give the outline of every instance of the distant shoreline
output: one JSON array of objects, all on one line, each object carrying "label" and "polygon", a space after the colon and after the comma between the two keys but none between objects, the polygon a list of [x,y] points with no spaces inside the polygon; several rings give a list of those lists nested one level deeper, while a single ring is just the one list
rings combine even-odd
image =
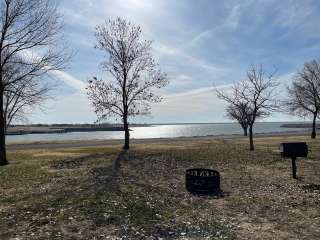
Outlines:
[{"label": "distant shoreline", "polygon": [[23,129],[19,128],[13,129],[9,129],[6,134],[7,135],[17,135],[36,134],[54,134],[59,133],[78,132],[83,132],[102,131],[123,131],[123,127],[75,127],[59,128],[55,128],[40,127],[36,128],[25,128]]},{"label": "distant shoreline", "polygon": [[[279,127],[288,128],[304,128],[311,129],[312,127],[312,123],[286,123],[284,124],[283,124]],[[318,124],[316,124],[316,128],[319,129],[320,127],[320,125]]]},{"label": "distant shoreline", "polygon": [[[104,131],[108,132],[117,131],[124,131],[122,124],[50,124],[35,124],[31,125],[16,125],[9,128],[6,133],[7,136],[25,135],[34,134],[62,134],[76,132],[95,132]],[[292,123],[286,122],[259,122],[260,124],[277,123],[281,123],[280,127],[283,128],[307,129],[311,128],[311,123],[305,122],[298,123],[296,122]],[[228,122],[226,123],[182,123],[160,124],[131,124],[130,127],[149,127],[165,125],[208,125],[215,124],[213,125],[226,124],[237,124],[235,123]],[[318,128],[320,127],[320,125],[316,127]]]},{"label": "distant shoreline", "polygon": [[[81,132],[105,131],[124,131],[123,127],[121,124],[109,125],[91,125],[87,124],[81,125],[62,125],[56,124],[58,125],[19,125],[12,127],[11,127],[7,130],[6,135],[15,135],[38,134],[53,134],[60,133]],[[148,127],[152,125],[140,124],[134,124],[130,126],[133,127]]]},{"label": "distant shoreline", "polygon": [[[107,139],[103,140],[72,140],[68,141],[64,140],[60,141],[47,141],[21,142],[14,142],[7,144],[8,150],[33,149],[37,149],[46,148],[50,149],[55,148],[83,147],[92,147],[112,145],[119,144],[119,145],[123,144],[124,139]],[[192,141],[205,140],[228,139],[241,138],[243,139],[248,138],[240,134],[234,134],[230,135],[216,135],[200,136],[184,137],[162,138],[149,138],[137,139],[133,138],[129,141],[134,144],[154,143],[163,142],[167,143],[179,141]],[[292,131],[290,132],[256,133],[253,138],[269,137],[294,136],[309,136],[309,134],[305,132],[297,131]]]},{"label": "distant shoreline", "polygon": [[[51,134],[77,132],[83,132],[106,131],[124,131],[122,124],[32,124],[30,125],[16,125],[11,127],[7,130],[6,135],[15,135],[38,134]],[[235,122],[224,122],[226,123],[219,122],[214,123],[174,123],[140,124],[131,124],[130,127],[151,127],[157,125],[192,125],[223,124],[235,124]],[[289,123],[291,122],[258,122],[261,123],[284,123],[279,127],[286,128],[311,128],[312,124],[308,122],[300,122],[302,123],[295,122]],[[317,128],[320,128],[320,125],[317,125]]]}]

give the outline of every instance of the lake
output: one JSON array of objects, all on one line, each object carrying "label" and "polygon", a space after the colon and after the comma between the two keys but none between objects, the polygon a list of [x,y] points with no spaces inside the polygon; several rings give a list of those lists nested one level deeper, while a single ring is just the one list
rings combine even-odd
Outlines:
[{"label": "lake", "polygon": [[[132,127],[130,133],[130,137],[138,139],[155,138],[168,138],[181,137],[204,136],[209,136],[242,134],[243,132],[239,124],[233,123],[207,123],[205,124],[170,124],[154,125],[146,127]],[[43,134],[10,135],[6,137],[8,143],[21,143],[47,141],[85,140],[92,140],[115,139],[123,139],[125,134],[121,131],[98,131],[96,132],[75,132],[65,133]],[[306,132],[306,129],[296,128],[285,128],[279,127],[285,122],[267,122],[263,123],[261,122],[255,124],[254,133],[267,133],[290,132],[297,131]]]}]

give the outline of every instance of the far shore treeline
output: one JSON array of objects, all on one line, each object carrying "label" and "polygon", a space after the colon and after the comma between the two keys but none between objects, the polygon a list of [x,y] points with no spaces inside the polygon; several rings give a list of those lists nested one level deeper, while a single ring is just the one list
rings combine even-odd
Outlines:
[{"label": "far shore treeline", "polygon": [[[100,124],[41,124],[19,125],[12,125],[8,127],[6,131],[6,135],[14,135],[35,134],[40,134],[57,133],[80,132],[103,131],[124,131],[123,124],[112,124],[102,123]],[[151,126],[147,124],[132,124],[129,126],[134,127],[138,126],[140,127],[147,126]]]},{"label": "far shore treeline", "polygon": [[[7,131],[17,129],[24,129],[29,130],[27,129],[46,128],[71,128],[94,129],[101,129],[116,128],[120,130],[118,131],[123,131],[123,124],[119,123],[96,123],[92,124],[88,123],[60,123],[46,124],[38,123],[36,124],[13,124],[7,127]],[[188,125],[209,124],[234,124],[234,122],[215,122],[211,123],[209,122],[207,123],[130,123],[130,127],[150,127],[154,125]],[[286,122],[283,122],[280,127],[287,128],[303,128],[312,129],[312,121],[302,121],[300,122],[294,122],[290,123]],[[318,129],[320,128],[320,124],[316,124],[316,128]],[[109,130],[104,130],[107,131]]]},{"label": "far shore treeline", "polygon": [[[88,123],[60,123],[46,124],[38,123],[36,124],[13,124],[8,127],[8,129],[12,128],[25,127],[74,127],[92,128],[114,127],[122,127],[122,124],[120,123],[96,123],[92,124]],[[153,124],[139,123],[131,123],[130,126],[149,126]]]}]

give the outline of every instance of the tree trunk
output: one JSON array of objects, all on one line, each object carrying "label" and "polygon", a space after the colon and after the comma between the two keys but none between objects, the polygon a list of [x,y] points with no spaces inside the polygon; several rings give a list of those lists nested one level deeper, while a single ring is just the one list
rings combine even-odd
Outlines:
[{"label": "tree trunk", "polygon": [[254,126],[250,125],[249,130],[249,134],[250,146],[250,150],[253,151],[254,151],[253,135],[253,131],[252,127]]},{"label": "tree trunk", "polygon": [[5,129],[6,129],[4,117],[3,100],[3,89],[0,89],[0,166],[7,165],[8,163],[6,156],[6,152],[5,137]]},{"label": "tree trunk", "polygon": [[127,120],[127,116],[124,116],[124,123],[125,139],[125,143],[123,147],[123,149],[129,149],[129,136],[130,138],[129,131],[129,125]]},{"label": "tree trunk", "polygon": [[316,121],[317,113],[314,113],[313,120],[312,129],[311,138],[314,139],[316,138]]},{"label": "tree trunk", "polygon": [[242,127],[244,132],[244,136],[248,136],[248,133],[247,128],[249,127],[243,127],[245,126]]}]

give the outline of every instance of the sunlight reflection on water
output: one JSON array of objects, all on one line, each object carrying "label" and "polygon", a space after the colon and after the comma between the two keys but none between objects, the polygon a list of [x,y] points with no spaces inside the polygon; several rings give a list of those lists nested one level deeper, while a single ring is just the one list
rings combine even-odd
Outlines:
[{"label": "sunlight reflection on water", "polygon": [[[148,138],[161,138],[184,137],[200,136],[223,135],[242,134],[242,130],[238,124],[232,123],[217,123],[213,124],[187,124],[165,125],[153,125],[149,127],[132,127],[130,134],[131,138],[141,139]],[[23,135],[7,136],[7,143],[11,143],[15,142],[19,143],[24,142],[51,141],[81,140],[92,140],[115,139],[123,139],[123,132],[119,131],[100,131],[96,132],[76,132],[52,134],[31,134]],[[287,132],[290,131],[307,131],[299,128],[283,128],[279,127],[284,123],[257,123],[255,126],[255,133]]]}]

